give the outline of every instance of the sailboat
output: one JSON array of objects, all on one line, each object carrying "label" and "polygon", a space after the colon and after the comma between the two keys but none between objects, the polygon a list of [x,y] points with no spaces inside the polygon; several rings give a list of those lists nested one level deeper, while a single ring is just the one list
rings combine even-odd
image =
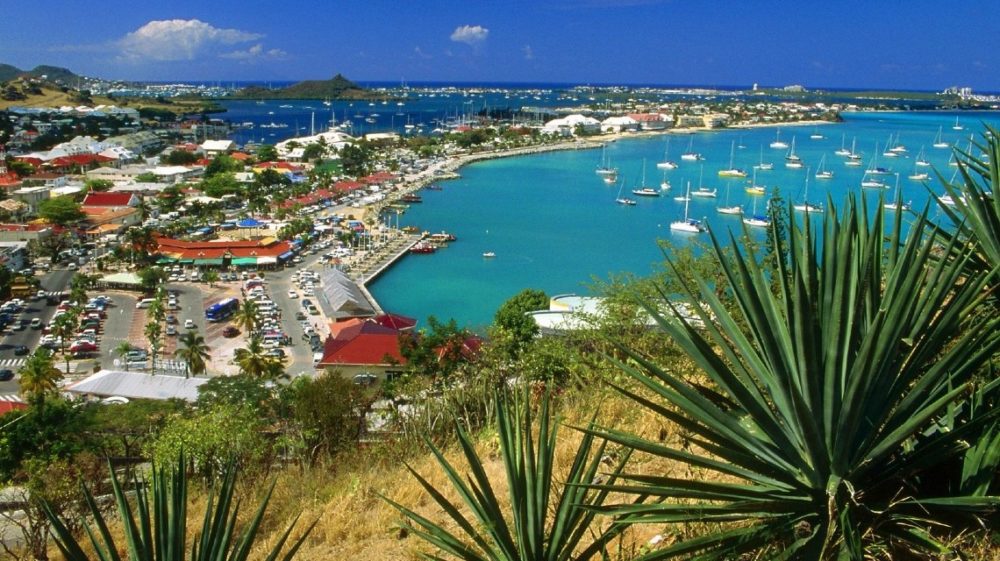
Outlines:
[{"label": "sailboat", "polygon": [[660,192],[646,185],[646,161],[644,158],[643,161],[642,179],[638,188],[632,190],[632,193],[639,196],[656,197],[660,196]]},{"label": "sailboat", "polygon": [[661,191],[669,191],[671,187],[671,185],[666,175],[666,171],[663,172],[663,177],[660,184]]},{"label": "sailboat", "polygon": [[870,176],[882,174],[878,170],[883,170],[885,169],[876,167],[878,147],[876,142],[875,152],[876,156],[873,156],[871,164],[864,174],[861,183],[861,188],[878,188],[882,189],[887,188],[886,184],[880,180]]},{"label": "sailboat", "polygon": [[925,159],[924,152],[924,147],[922,145],[914,164],[919,167],[928,167],[931,165],[930,162]]},{"label": "sailboat", "polygon": [[833,179],[833,171],[825,169],[825,153],[821,158],[819,165],[818,170],[815,175],[816,179]]},{"label": "sailboat", "polygon": [[955,125],[951,129],[959,131],[964,130],[964,127],[959,123],[959,119],[956,115]]},{"label": "sailboat", "polygon": [[765,194],[765,187],[760,185],[756,185],[757,167],[754,167],[753,177],[749,185],[747,186],[746,191],[748,194],[755,195],[761,195]]},{"label": "sailboat", "polygon": [[846,149],[845,145],[846,137],[846,132],[842,136],[842,141],[841,148],[835,151],[835,154],[839,156],[848,156],[852,153]]},{"label": "sailboat", "polygon": [[819,132],[818,128],[815,128],[812,134],[810,135],[810,139],[817,140],[826,138]]},{"label": "sailboat", "polygon": [[683,153],[681,157],[682,160],[693,161],[704,160],[703,156],[699,153],[693,151],[693,144],[694,136],[692,136],[690,140],[687,152]]},{"label": "sailboat", "polygon": [[920,171],[919,166],[924,165],[930,165],[925,163],[922,165],[919,159],[916,161],[913,173],[908,176],[908,179],[916,181],[925,181],[929,180],[929,174],[926,172]]},{"label": "sailboat", "polygon": [[622,197],[622,193],[624,186],[624,180],[620,181],[620,186],[615,202],[621,205],[632,206],[636,205],[636,201],[631,199]]},{"label": "sailboat", "polygon": [[798,169],[804,166],[803,165],[800,157],[795,154],[795,137],[793,137],[790,149],[785,159],[786,159],[785,167],[792,169]]},{"label": "sailboat", "polygon": [[852,140],[852,145],[850,153],[847,156],[848,159],[845,163],[846,166],[855,167],[860,167],[862,164],[862,160],[861,155],[856,152],[856,136]]},{"label": "sailboat", "polygon": [[943,141],[942,136],[942,129],[944,128],[939,126],[939,129],[934,141],[933,146],[935,148],[943,149],[950,147],[949,143]]},{"label": "sailboat", "polygon": [[803,203],[794,205],[794,210],[796,211],[810,213],[819,213],[823,212],[823,206],[810,204],[808,198],[808,188],[809,184],[808,177],[808,171],[807,171],[804,190]]},{"label": "sailboat", "polygon": [[710,190],[702,185],[703,173],[703,164],[700,169],[699,180],[699,187],[690,195],[692,196],[704,198],[716,198],[716,190],[712,189]]},{"label": "sailboat", "polygon": [[726,188],[725,206],[717,207],[717,212],[721,214],[734,215],[738,215],[742,214],[742,210],[741,205],[729,206],[730,193],[730,189],[731,185],[727,183]]},{"label": "sailboat", "polygon": [[754,169],[759,169],[765,171],[769,171],[773,169],[773,163],[769,162],[763,162],[763,146],[761,146],[760,153],[760,160],[759,165]]},{"label": "sailboat", "polygon": [[[694,220],[689,218],[689,207],[690,197],[688,196],[685,201],[684,218],[680,221],[675,221],[670,224],[671,231],[690,233],[700,233],[704,231],[704,229],[700,221]],[[687,193],[690,194],[690,180],[687,184]]]},{"label": "sailboat", "polygon": [[770,219],[766,216],[757,214],[757,200],[755,197],[754,202],[753,213],[749,216],[744,216],[742,220],[747,226],[758,227],[768,227],[770,224]]},{"label": "sailboat", "polygon": [[602,154],[601,161],[595,171],[598,175],[605,176],[612,176],[617,175],[617,168],[612,167],[606,156],[606,145],[602,147]]},{"label": "sailboat", "polygon": [[906,211],[910,210],[910,202],[902,203],[900,196],[900,190],[899,173],[896,176],[896,181],[895,190],[892,201],[884,203],[884,208],[888,210],[902,210]]},{"label": "sailboat", "polygon": [[770,147],[776,149],[788,149],[788,144],[780,140],[780,129],[776,129],[776,139],[774,142],[770,143]]},{"label": "sailboat", "polygon": [[664,155],[663,161],[656,163],[657,168],[667,170],[672,170],[677,168],[678,166],[675,162],[671,161],[668,156],[669,152],[670,139],[668,136],[667,140]]},{"label": "sailboat", "polygon": [[732,141],[731,147],[729,169],[719,170],[718,175],[721,177],[745,177],[748,175],[744,170],[734,167],[734,161],[735,141]]}]

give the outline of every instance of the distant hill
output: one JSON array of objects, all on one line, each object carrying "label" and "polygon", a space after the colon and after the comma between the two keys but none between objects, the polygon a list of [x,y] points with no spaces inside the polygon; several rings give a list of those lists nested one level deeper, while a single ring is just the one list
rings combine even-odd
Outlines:
[{"label": "distant hill", "polygon": [[259,87],[250,87],[242,90],[234,97],[260,99],[363,99],[384,98],[383,94],[365,89],[339,74],[328,80],[309,80],[300,82],[284,88],[276,89],[270,89]]},{"label": "distant hill", "polygon": [[44,76],[47,81],[57,84],[69,86],[73,86],[79,81],[80,77],[68,69],[49,65],[40,65],[29,71],[22,70],[12,65],[0,63],[0,82],[6,82],[20,77],[41,78]]},{"label": "distant hill", "polygon": [[5,82],[13,79],[23,73],[23,71],[14,66],[7,64],[0,63],[0,82]]}]

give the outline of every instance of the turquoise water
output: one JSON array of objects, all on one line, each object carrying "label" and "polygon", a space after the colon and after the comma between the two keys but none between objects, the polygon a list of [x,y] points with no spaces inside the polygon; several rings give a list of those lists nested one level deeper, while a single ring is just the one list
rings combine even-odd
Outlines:
[{"label": "turquoise water", "polygon": [[[970,133],[980,133],[983,122],[1000,125],[998,113],[957,113],[965,131],[953,131],[956,113],[930,113],[865,113],[845,115],[845,123],[815,127],[782,127],[781,139],[790,144],[794,136],[796,152],[807,166],[797,170],[784,168],[785,151],[768,148],[775,137],[775,128],[736,130],[622,140],[608,145],[607,156],[618,169],[628,191],[640,182],[645,159],[647,184],[658,188],[664,173],[654,165],[662,160],[669,137],[669,158],[681,166],[666,175],[673,188],[658,198],[634,197],[639,204],[627,208],[614,203],[619,187],[605,185],[593,171],[601,158],[601,150],[555,152],[475,163],[460,169],[462,178],[441,183],[443,191],[421,191],[424,203],[412,205],[399,219],[400,225],[413,225],[429,231],[448,230],[459,239],[433,255],[408,255],[369,287],[384,309],[421,319],[431,315],[477,329],[489,324],[498,305],[524,288],[537,288],[552,294],[572,292],[585,293],[595,279],[606,279],[613,273],[649,274],[663,258],[655,240],[665,238],[677,244],[708,237],[671,233],[668,223],[683,218],[684,204],[673,200],[690,180],[693,189],[701,182],[705,187],[718,189],[717,199],[692,198],[689,214],[693,218],[705,218],[715,232],[741,228],[739,217],[716,214],[715,207],[724,205],[729,188],[729,205],[739,204],[751,214],[754,198],[743,190],[750,178],[723,179],[716,172],[729,167],[731,145],[744,146],[734,150],[734,166],[749,170],[761,160],[774,163],[774,171],[759,171],[756,183],[778,188],[787,201],[802,202],[808,176],[810,202],[825,202],[828,194],[838,206],[849,192],[861,192],[860,182],[878,141],[878,165],[899,173],[903,199],[922,209],[931,192],[944,193],[933,169],[950,178],[955,168],[947,166],[951,150],[931,148],[940,125],[944,140],[966,148]],[[840,148],[843,134],[848,150],[854,137],[866,165],[859,168],[846,167],[834,151]],[[927,185],[907,179],[922,145],[933,168],[920,168],[932,175]],[[886,158],[881,155],[891,134],[909,149],[906,157]],[[690,143],[706,160],[692,163],[679,159]],[[818,180],[813,177],[823,155],[834,179]],[[883,191],[867,189],[864,196],[877,198]],[[764,197],[758,197],[758,213],[764,212]],[[487,250],[497,254],[492,260],[481,257]],[[893,188],[895,176],[881,177]],[[826,138],[810,139],[817,132]]]}]

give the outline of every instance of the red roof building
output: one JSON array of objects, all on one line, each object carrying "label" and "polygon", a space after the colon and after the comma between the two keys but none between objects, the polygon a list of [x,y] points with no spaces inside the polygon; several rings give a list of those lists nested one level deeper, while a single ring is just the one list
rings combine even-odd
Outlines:
[{"label": "red roof building", "polygon": [[342,375],[356,380],[360,376],[372,376],[383,379],[398,370],[407,361],[400,353],[399,330],[384,326],[368,319],[355,318],[333,324],[331,336],[325,342],[322,360],[317,365],[322,368],[333,368],[339,370]]},{"label": "red roof building", "polygon": [[28,408],[28,406],[19,396],[12,394],[8,395],[0,395],[0,416],[13,411],[24,410]]},{"label": "red roof building", "polygon": [[292,257],[290,242],[277,240],[273,238],[266,238],[259,240],[243,240],[239,241],[223,240],[189,242],[160,236],[157,240],[158,246],[156,250],[161,256],[180,261],[191,261],[195,265],[203,265],[262,266],[275,265]]},{"label": "red roof building", "polygon": [[92,191],[87,194],[82,203],[83,207],[138,207],[141,203],[141,199],[133,193],[123,192],[100,192]]}]

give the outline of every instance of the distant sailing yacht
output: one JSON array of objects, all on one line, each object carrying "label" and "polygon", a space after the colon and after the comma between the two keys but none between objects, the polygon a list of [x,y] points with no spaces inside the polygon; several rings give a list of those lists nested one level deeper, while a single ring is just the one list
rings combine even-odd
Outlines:
[{"label": "distant sailing yacht", "polygon": [[657,168],[667,170],[672,170],[677,168],[678,164],[670,160],[668,156],[670,143],[670,139],[668,136],[667,140],[664,155],[663,161],[656,163]]},{"label": "distant sailing yacht", "polygon": [[852,145],[850,153],[847,156],[848,160],[844,162],[846,166],[855,167],[860,167],[862,164],[862,159],[861,155],[856,152],[856,136],[852,140]]},{"label": "distant sailing yacht", "polygon": [[747,176],[747,173],[742,169],[734,167],[734,161],[735,141],[733,141],[731,145],[730,160],[728,169],[719,170],[718,175],[721,177],[738,177],[742,178]]},{"label": "distant sailing yacht", "polygon": [[747,226],[758,227],[767,227],[770,225],[770,221],[768,217],[764,215],[757,215],[757,198],[754,199],[753,213],[749,216],[744,216],[742,220]]},{"label": "distant sailing yacht", "polygon": [[793,136],[791,146],[789,151],[785,158],[786,161],[785,166],[787,168],[794,169],[798,169],[803,167],[801,159],[795,152],[795,136]]},{"label": "distant sailing yacht", "polygon": [[959,131],[964,130],[964,127],[959,123],[959,119],[956,115],[955,125],[951,128],[954,130]]},{"label": "distant sailing yacht", "polygon": [[780,129],[776,129],[776,140],[768,145],[772,148],[777,149],[788,149],[788,144],[780,140]]},{"label": "distant sailing yacht", "polygon": [[942,136],[942,131],[943,127],[939,127],[939,129],[932,146],[935,148],[944,149],[949,147],[951,145],[948,143],[943,141]]},{"label": "distant sailing yacht", "polygon": [[753,177],[750,183],[746,188],[746,193],[753,195],[763,195],[766,191],[764,186],[758,185],[756,183],[757,169],[759,168],[754,167]]},{"label": "distant sailing yacht", "polygon": [[797,204],[793,207],[795,211],[810,213],[819,213],[823,212],[823,206],[810,204],[808,198],[808,188],[809,184],[808,177],[808,170],[807,172],[805,182],[804,195],[802,204]]},{"label": "distant sailing yacht", "polygon": [[699,153],[693,151],[693,144],[694,136],[692,136],[689,142],[689,146],[687,152],[683,153],[681,157],[682,160],[690,161],[694,161],[703,160],[703,156]]},{"label": "distant sailing yacht", "polygon": [[895,192],[892,201],[884,203],[884,209],[895,211],[898,210],[908,211],[911,207],[909,202],[905,203],[902,202],[900,196],[900,187],[899,174],[896,174],[896,179]]},{"label": "distant sailing yacht", "polygon": [[725,202],[724,206],[717,207],[717,212],[721,214],[734,215],[738,215],[742,214],[742,209],[740,205],[730,206],[729,207],[730,191],[731,186],[728,182],[726,186],[726,191]]},{"label": "distant sailing yacht", "polygon": [[634,195],[650,197],[659,197],[661,192],[646,185],[646,161],[644,158],[643,161],[642,179],[638,188],[631,191]]},{"label": "distant sailing yacht", "polygon": [[818,170],[815,175],[816,179],[832,179],[834,174],[833,175],[833,171],[827,170],[825,168],[825,153],[821,158],[819,165]]},{"label": "distant sailing yacht", "polygon": [[763,157],[763,147],[761,144],[760,153],[760,161],[758,166],[755,168],[764,171],[768,171],[773,170],[773,163],[769,162],[764,162]]},{"label": "distant sailing yacht", "polygon": [[[687,233],[700,233],[705,230],[700,221],[694,220],[689,218],[689,209],[690,197],[688,196],[685,201],[684,218],[680,221],[675,221],[670,224],[671,231]],[[690,181],[687,184],[687,191],[690,195]]]},{"label": "distant sailing yacht", "polygon": [[622,193],[624,186],[624,179],[620,183],[620,187],[615,202],[618,204],[628,206],[632,206],[636,205],[636,201],[631,199],[622,197]]},{"label": "distant sailing yacht", "polygon": [[881,189],[888,188],[886,184],[880,180],[870,176],[882,174],[883,168],[876,167],[877,159],[878,146],[876,141],[875,156],[874,155],[870,165],[866,170],[863,176],[861,183],[861,188],[877,188]]},{"label": "distant sailing yacht", "polygon": [[611,167],[610,163],[606,156],[606,145],[602,147],[602,154],[601,161],[595,171],[598,175],[605,176],[616,176],[618,171],[617,168]]},{"label": "distant sailing yacht", "polygon": [[703,164],[700,169],[699,178],[699,188],[689,195],[702,198],[715,198],[717,193],[716,189],[708,189],[702,185],[703,173]]},{"label": "distant sailing yacht", "polygon": [[842,139],[841,148],[835,151],[835,154],[839,156],[848,156],[852,153],[846,149],[845,145],[846,137],[846,133],[842,134]]}]

